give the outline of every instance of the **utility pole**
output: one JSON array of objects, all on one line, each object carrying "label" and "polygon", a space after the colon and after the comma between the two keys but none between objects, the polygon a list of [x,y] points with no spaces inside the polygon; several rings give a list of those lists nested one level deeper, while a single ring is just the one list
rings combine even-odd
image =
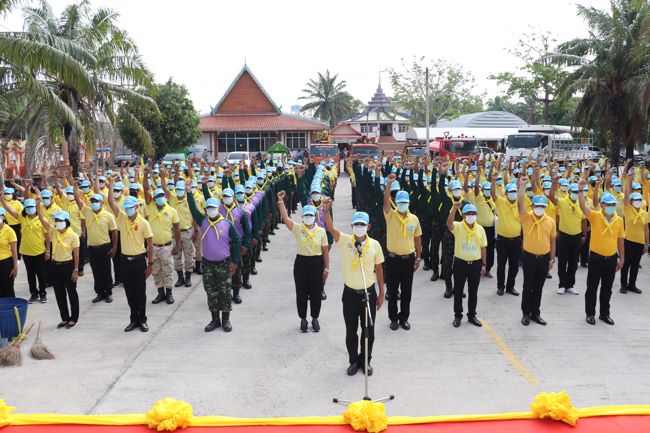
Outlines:
[{"label": "utility pole", "polygon": [[429,131],[429,91],[428,87],[429,81],[429,69],[428,66],[425,70],[425,99],[426,115],[425,113],[426,121],[425,119],[426,127],[426,147],[428,151],[429,144],[430,140]]}]

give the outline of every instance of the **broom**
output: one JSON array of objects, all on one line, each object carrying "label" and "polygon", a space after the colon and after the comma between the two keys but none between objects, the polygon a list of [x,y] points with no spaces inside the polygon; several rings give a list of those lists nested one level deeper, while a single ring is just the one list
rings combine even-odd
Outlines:
[{"label": "broom", "polygon": [[54,359],[55,357],[53,353],[43,344],[42,340],[42,336],[43,330],[42,321],[39,321],[39,324],[36,339],[31,348],[30,353],[33,359],[39,360]]},{"label": "broom", "polygon": [[20,346],[21,341],[25,339],[33,326],[32,322],[23,334],[22,330],[18,308],[14,306],[14,312],[16,316],[19,334],[13,340],[9,346],[0,350],[0,365],[7,366],[20,366],[22,363],[22,356]]}]

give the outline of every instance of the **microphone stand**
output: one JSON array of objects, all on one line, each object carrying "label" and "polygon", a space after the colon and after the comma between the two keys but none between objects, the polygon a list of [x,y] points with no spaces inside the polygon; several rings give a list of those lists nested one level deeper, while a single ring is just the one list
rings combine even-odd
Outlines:
[{"label": "microphone stand", "polygon": [[[360,241],[356,240],[355,246],[359,255],[360,265],[362,275],[362,279],[364,287],[364,301],[365,305],[364,310],[365,317],[363,329],[364,333],[364,396],[362,400],[376,402],[384,402],[392,400],[396,397],[392,393],[389,396],[374,400],[370,397],[368,392],[369,382],[368,370],[369,364],[368,341],[368,332],[369,326],[374,326],[374,323],[370,313],[369,295],[363,263],[362,246]],[[333,403],[349,404],[353,401],[336,398],[333,398]],[[365,241],[369,241],[367,237]]]}]

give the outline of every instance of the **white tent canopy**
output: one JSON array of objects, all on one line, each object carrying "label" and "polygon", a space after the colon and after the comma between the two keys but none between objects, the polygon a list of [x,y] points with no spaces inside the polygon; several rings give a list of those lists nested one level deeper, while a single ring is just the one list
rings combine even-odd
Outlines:
[{"label": "white tent canopy", "polygon": [[[462,135],[466,137],[473,137],[480,141],[499,141],[506,138],[509,135],[519,133],[519,128],[489,128],[455,127],[435,127],[429,129],[429,139],[432,140],[438,137],[444,137],[446,134],[452,137],[458,137]],[[417,127],[408,129],[405,139],[420,142],[426,142],[426,128],[422,127]]]}]

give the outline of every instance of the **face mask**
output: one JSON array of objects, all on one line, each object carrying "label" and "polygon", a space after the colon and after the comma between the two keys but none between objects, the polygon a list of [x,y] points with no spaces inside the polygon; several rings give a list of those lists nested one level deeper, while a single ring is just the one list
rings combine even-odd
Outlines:
[{"label": "face mask", "polygon": [[534,195],[532,190],[527,190],[526,193],[528,197],[532,198]]},{"label": "face mask", "polygon": [[605,210],[606,215],[611,216],[616,212],[616,206],[607,206],[606,205]]},{"label": "face mask", "polygon": [[218,215],[218,209],[210,207],[212,208],[206,208],[206,212],[209,218],[212,219],[216,218]]},{"label": "face mask", "polygon": [[113,193],[115,199],[119,199],[121,197],[122,191],[114,191],[114,195]]},{"label": "face mask", "polygon": [[303,216],[303,223],[308,226],[313,225],[315,222],[315,218],[314,216],[306,215],[308,216]]},{"label": "face mask", "polygon": [[10,194],[5,194],[4,196],[5,200],[7,200],[8,201],[13,199],[13,196]]},{"label": "face mask", "polygon": [[272,177],[272,173],[267,173],[267,177],[270,178]]},{"label": "face mask", "polygon": [[515,201],[517,198],[517,193],[515,192],[511,192],[507,193],[507,198],[511,201]]},{"label": "face mask", "polygon": [[257,183],[258,185],[262,185],[264,181],[262,180],[264,179],[257,179]]},{"label": "face mask", "polygon": [[621,191],[621,187],[619,186],[614,186],[614,191],[618,193],[619,192]]},{"label": "face mask", "polygon": [[321,198],[321,193],[311,194],[311,198],[313,202],[320,202]]},{"label": "face mask", "polygon": [[35,215],[36,211],[35,207],[26,207],[25,210],[27,215]]},{"label": "face mask", "polygon": [[207,183],[207,184],[209,188],[213,188],[214,186],[214,182],[211,181]]},{"label": "face mask", "polygon": [[245,194],[243,193],[237,193],[236,196],[237,201],[242,202],[243,202],[245,198]]},{"label": "face mask", "polygon": [[566,192],[567,191],[567,187],[565,186],[561,186],[560,188],[562,192]]},{"label": "face mask", "polygon": [[483,193],[484,197],[486,197],[486,198],[491,196],[491,190],[485,190],[484,188]]},{"label": "face mask", "polygon": [[461,191],[459,190],[453,190],[452,192],[452,196],[455,198],[459,198],[461,195]]},{"label": "face mask", "polygon": [[56,229],[62,231],[66,229],[66,222],[64,221],[56,221],[55,224]]},{"label": "face mask", "polygon": [[470,225],[473,225],[476,221],[476,215],[467,215],[465,218],[466,223]]},{"label": "face mask", "polygon": [[354,235],[358,237],[362,237],[366,235],[367,230],[367,226],[361,225],[357,226],[353,226],[353,231]]},{"label": "face mask", "polygon": [[536,207],[532,209],[534,210],[533,211],[536,216],[540,217],[545,214],[545,208],[541,207]]},{"label": "face mask", "polygon": [[528,168],[526,172],[528,177],[532,176],[533,172],[532,168]]},{"label": "face mask", "polygon": [[401,203],[397,204],[397,210],[402,213],[404,213],[408,211],[409,207],[409,203]]},{"label": "face mask", "polygon": [[66,196],[69,201],[73,201],[74,199],[74,194],[67,194]]},{"label": "face mask", "polygon": [[83,187],[82,190],[83,193],[85,194],[89,193],[90,189],[87,187]]},{"label": "face mask", "polygon": [[131,183],[135,183],[135,178],[133,177],[129,177],[130,184]]},{"label": "face mask", "polygon": [[409,176],[405,176],[405,181],[408,182],[410,181],[410,177]]},{"label": "face mask", "polygon": [[159,197],[155,199],[156,205],[161,207],[165,205],[166,203],[166,198],[164,197]]},{"label": "face mask", "polygon": [[133,208],[129,208],[125,209],[126,214],[130,217],[134,216],[136,212],[136,208],[134,206]]},{"label": "face mask", "polygon": [[641,201],[635,200],[637,201],[632,201],[632,205],[636,208],[639,209],[642,205],[642,201]]},{"label": "face mask", "polygon": [[425,187],[427,186],[427,180],[425,179],[423,179],[422,182]]},{"label": "face mask", "polygon": [[235,181],[239,181],[239,176],[235,176],[233,177]]},{"label": "face mask", "polygon": [[578,194],[576,193],[570,193],[569,196],[572,201],[576,201],[578,198]]},{"label": "face mask", "polygon": [[92,202],[94,203],[91,203],[91,207],[93,211],[98,212],[101,208],[101,203],[96,202]]},{"label": "face mask", "polygon": [[217,178],[217,182],[218,184],[222,184],[223,180],[222,178]]},{"label": "face mask", "polygon": [[45,198],[41,201],[43,201],[43,205],[48,206],[50,206],[52,202],[53,201],[49,198]]},{"label": "face mask", "polygon": [[181,198],[185,195],[185,191],[183,190],[177,190],[176,193],[177,197]]},{"label": "face mask", "polygon": [[496,183],[498,186],[502,186],[503,184],[503,180],[500,180],[500,179],[496,181]]},{"label": "face mask", "polygon": [[251,188],[246,188],[245,191],[247,195],[251,195],[253,193],[253,189]]},{"label": "face mask", "polygon": [[223,200],[224,204],[227,205],[231,205],[233,202],[233,197],[224,197]]}]

